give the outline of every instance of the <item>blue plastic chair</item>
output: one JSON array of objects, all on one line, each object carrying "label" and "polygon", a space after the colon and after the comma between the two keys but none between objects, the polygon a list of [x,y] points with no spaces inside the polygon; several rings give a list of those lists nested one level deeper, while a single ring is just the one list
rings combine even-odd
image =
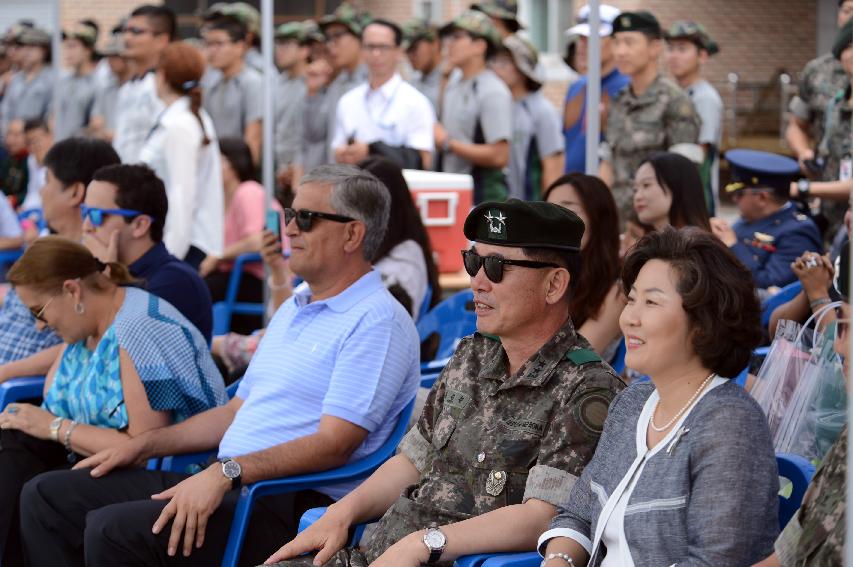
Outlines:
[{"label": "blue plastic chair", "polygon": [[[476,330],[476,315],[473,309],[473,292],[469,289],[456,293],[438,304],[418,321],[417,325],[420,341],[424,342],[433,334],[439,334],[439,346],[433,361],[447,360],[451,357],[458,343],[463,337],[473,334]],[[422,372],[426,372],[443,369],[443,363],[439,368],[435,363],[431,366],[427,365],[427,361],[422,361]]]},{"label": "blue plastic chair", "polygon": [[236,567],[239,562],[239,557],[251,515],[252,509],[257,499],[263,496],[316,488],[365,478],[369,476],[394,454],[399,443],[404,435],[414,407],[414,397],[400,413],[396,426],[389,437],[382,446],[370,455],[341,467],[323,472],[305,474],[273,480],[262,481],[243,487],[235,511],[227,546],[221,567]]},{"label": "blue plastic chair", "polygon": [[769,325],[771,315],[774,310],[781,305],[791,300],[802,291],[802,285],[799,280],[784,287],[776,294],[762,302],[762,309],[761,324],[763,328]]},{"label": "blue plastic chair", "polygon": [[263,316],[265,311],[264,303],[237,302],[237,295],[245,265],[249,263],[258,263],[262,261],[260,253],[248,253],[237,256],[231,271],[225,301],[216,302],[213,306],[213,336],[223,335],[229,332],[232,318],[234,314]]},{"label": "blue plastic chair", "polygon": [[41,399],[43,395],[45,380],[44,376],[14,378],[0,384],[0,411],[2,411],[8,404],[27,399]]},{"label": "blue plastic chair", "polygon": [[815,466],[805,458],[798,455],[777,452],[776,457],[780,477],[788,479],[792,484],[792,490],[789,497],[779,496],[779,521],[780,529],[784,529],[799,508],[806,491],[815,473]]},{"label": "blue plastic chair", "polygon": [[620,341],[616,351],[611,361],[611,365],[615,372],[620,375],[624,372],[625,368],[625,362],[626,346],[624,336]]}]

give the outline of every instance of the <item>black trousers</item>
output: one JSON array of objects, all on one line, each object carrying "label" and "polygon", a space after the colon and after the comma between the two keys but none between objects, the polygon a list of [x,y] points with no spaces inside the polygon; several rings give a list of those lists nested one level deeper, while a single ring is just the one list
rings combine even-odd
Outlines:
[{"label": "black trousers", "polygon": [[[166,554],[171,523],[159,534],[153,534],[151,528],[167,502],[149,499],[151,495],[166,490],[189,476],[184,474],[139,470],[116,471],[100,479],[91,478],[88,470],[47,472],[26,483],[21,496],[21,527],[27,564],[33,567],[85,566],[94,567],[132,566],[218,566],[223,558],[239,491],[228,492],[218,510],[209,518],[203,547],[183,558],[181,545],[173,558]],[[313,491],[303,491],[262,498],[255,505],[240,559],[240,566],[258,566],[272,553],[295,536],[302,513],[307,509],[332,504],[331,498]]]},{"label": "black trousers", "polygon": [[24,484],[40,473],[54,469],[70,467],[65,449],[58,443],[39,439],[16,430],[0,430],[0,551],[2,551],[2,566],[7,567],[19,567],[23,565],[19,526],[19,498]]}]

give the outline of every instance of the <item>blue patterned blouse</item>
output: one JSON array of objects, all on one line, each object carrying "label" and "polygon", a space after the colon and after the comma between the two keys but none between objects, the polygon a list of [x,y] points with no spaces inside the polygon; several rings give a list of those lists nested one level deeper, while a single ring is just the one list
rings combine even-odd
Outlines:
[{"label": "blue patterned blouse", "polygon": [[87,348],[85,341],[67,345],[42,406],[55,415],[90,425],[120,429],[128,428],[128,420],[120,374],[120,349],[124,349],[132,361],[145,389],[150,406],[156,411],[170,411],[176,423],[200,412],[225,403],[227,398],[222,378],[213,361],[204,338],[196,328],[169,303],[140,289],[125,288],[126,297],[112,324],[93,350]]}]

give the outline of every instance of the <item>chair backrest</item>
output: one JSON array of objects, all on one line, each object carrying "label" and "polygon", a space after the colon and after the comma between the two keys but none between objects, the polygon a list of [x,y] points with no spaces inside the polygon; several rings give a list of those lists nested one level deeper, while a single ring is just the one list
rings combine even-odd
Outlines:
[{"label": "chair backrest", "polygon": [[260,253],[246,253],[239,256],[234,260],[224,301],[215,303],[213,307],[213,336],[225,334],[230,330],[231,319],[236,310],[251,314],[263,314],[264,304],[240,304],[241,307],[248,307],[248,309],[234,309],[237,305],[237,297],[245,265],[251,263],[261,263],[262,259]]},{"label": "chair backrest", "polygon": [[422,343],[435,333],[439,336],[439,344],[435,359],[451,357],[458,341],[476,331],[476,316],[473,305],[473,293],[469,288],[456,293],[438,304],[418,321],[417,326],[419,337]]},{"label": "chair backrest", "polygon": [[776,458],[780,477],[787,479],[792,483],[790,495],[786,496],[780,493],[779,500],[779,519],[780,529],[784,528],[799,508],[809,484],[815,472],[815,466],[805,458],[798,455],[782,453],[777,453]]},{"label": "chair backrest", "polygon": [[17,402],[23,400],[30,400],[41,399],[43,395],[45,380],[44,376],[13,378],[0,384],[0,411],[3,411],[9,403]]},{"label": "chair backrest", "polygon": [[774,310],[781,305],[793,299],[802,289],[802,285],[798,280],[784,287],[776,294],[768,298],[762,302],[762,311],[761,322],[763,328],[769,325],[771,315]]}]

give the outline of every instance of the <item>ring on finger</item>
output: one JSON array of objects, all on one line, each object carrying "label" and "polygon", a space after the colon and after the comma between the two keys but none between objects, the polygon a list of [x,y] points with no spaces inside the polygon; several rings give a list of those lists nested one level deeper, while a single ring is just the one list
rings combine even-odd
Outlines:
[{"label": "ring on finger", "polygon": [[12,415],[18,413],[19,409],[16,405],[12,404],[10,404],[7,408],[7,412]]}]

